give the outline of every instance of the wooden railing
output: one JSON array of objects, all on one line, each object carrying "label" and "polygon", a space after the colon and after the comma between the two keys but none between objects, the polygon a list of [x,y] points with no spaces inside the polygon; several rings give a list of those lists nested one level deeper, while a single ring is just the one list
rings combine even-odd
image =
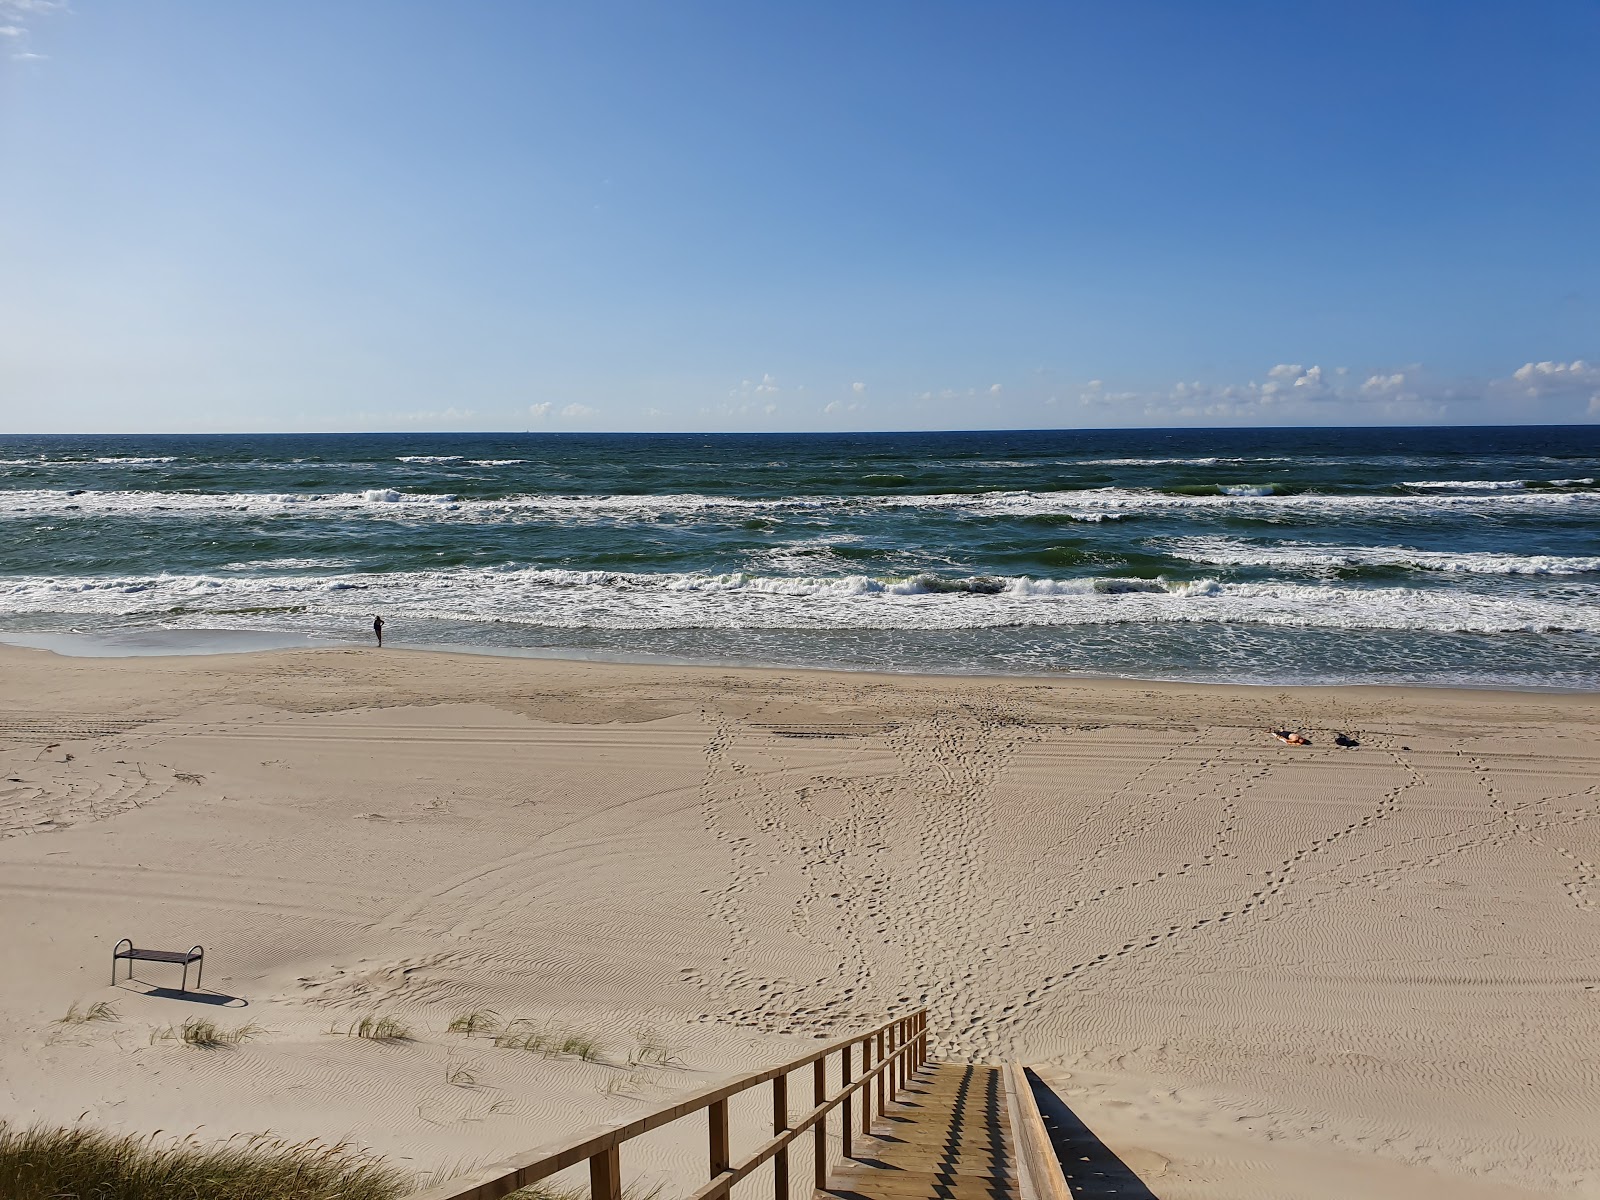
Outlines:
[{"label": "wooden railing", "polygon": [[[663,1108],[631,1120],[586,1129],[563,1142],[525,1152],[499,1164],[475,1170],[413,1195],[406,1200],[495,1200],[588,1160],[591,1200],[622,1200],[620,1150],[623,1143],[703,1110],[708,1114],[708,1182],[683,1200],[722,1200],[732,1187],[767,1162],[773,1162],[773,1200],[790,1200],[789,1147],[809,1130],[813,1136],[813,1186],[826,1187],[828,1116],[839,1108],[843,1155],[850,1158],[854,1133],[869,1134],[872,1122],[926,1062],[928,1034],[925,1009],[830,1043],[792,1061],[693,1092]],[[731,1153],[729,1099],[768,1082],[772,1085],[772,1136],[736,1162]],[[812,1068],[812,1106],[800,1114],[790,1115],[789,1075],[808,1066]],[[829,1096],[828,1060],[838,1056],[840,1082],[838,1091]]]}]

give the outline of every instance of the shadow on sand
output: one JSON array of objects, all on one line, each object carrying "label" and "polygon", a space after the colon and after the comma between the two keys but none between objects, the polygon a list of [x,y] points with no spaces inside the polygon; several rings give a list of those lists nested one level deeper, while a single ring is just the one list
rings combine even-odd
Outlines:
[{"label": "shadow on sand", "polygon": [[1126,1163],[1107,1147],[1033,1071],[1027,1070],[1026,1076],[1056,1156],[1062,1167],[1070,1194],[1077,1200],[1101,1200],[1108,1197],[1117,1200],[1159,1200]]},{"label": "shadow on sand", "polygon": [[160,999],[178,1000],[197,1004],[235,1008],[249,1007],[246,998],[202,990],[181,990],[151,985],[135,978],[121,981],[114,986],[119,990],[130,990],[144,996]]}]

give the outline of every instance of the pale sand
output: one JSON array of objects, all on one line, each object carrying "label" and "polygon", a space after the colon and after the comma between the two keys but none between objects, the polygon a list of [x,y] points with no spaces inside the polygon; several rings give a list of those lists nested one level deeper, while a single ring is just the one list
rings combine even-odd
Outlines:
[{"label": "pale sand", "polygon": [[[353,1139],[416,1167],[489,1160],[725,1074],[799,1053],[811,1040],[926,1001],[940,1056],[1034,1062],[1081,1118],[1163,1198],[1600,1196],[1600,698],[1367,689],[1266,690],[1102,682],[907,678],[582,664],[368,650],[295,651],[224,657],[87,660],[5,648],[0,653],[1,1116],[217,1135],[262,1130]],[[476,1006],[595,1027],[624,1061],[635,1029],[653,1025],[677,1048],[678,1064],[637,1068],[543,1057],[445,1033],[450,1017]],[[156,947],[208,946],[206,985],[250,1004],[222,1010],[107,986],[111,945],[122,935]],[[252,1044],[213,1053],[150,1040],[151,1029],[197,1014],[266,1027]],[[701,1122],[624,1158],[680,1182],[704,1166]],[[420,1040],[386,1047],[323,1032],[373,1010],[405,1015]],[[70,1003],[114,999],[118,1022],[54,1026]],[[1265,733],[1278,724],[1308,729],[1313,748],[1284,747]],[[143,964],[142,979],[175,983],[177,968]],[[452,1064],[469,1065],[480,1086],[447,1084]],[[1332,730],[1355,734],[1359,749],[1334,748]]]}]

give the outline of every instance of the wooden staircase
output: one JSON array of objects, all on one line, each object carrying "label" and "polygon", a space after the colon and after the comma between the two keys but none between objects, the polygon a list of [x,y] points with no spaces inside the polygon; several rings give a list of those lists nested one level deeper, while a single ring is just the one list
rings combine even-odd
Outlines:
[{"label": "wooden staircase", "polygon": [[1016,1143],[1008,1111],[1001,1067],[930,1062],[908,1085],[877,1122],[870,1137],[854,1143],[852,1155],[830,1171],[827,1186],[816,1195],[841,1200],[1019,1200],[1022,1194]]},{"label": "wooden staircase", "polygon": [[[929,1060],[926,1012],[920,1011],[815,1049],[802,1058],[709,1087],[630,1120],[594,1127],[566,1140],[460,1176],[413,1195],[409,1200],[497,1200],[587,1162],[590,1200],[624,1200],[620,1150],[627,1141],[697,1113],[707,1114],[708,1180],[682,1200],[732,1200],[733,1189],[769,1163],[772,1200],[793,1200],[790,1152],[803,1139],[810,1144],[812,1200],[1071,1200],[1023,1069]],[[732,1153],[729,1099],[758,1087],[771,1087],[771,1136],[741,1156]],[[810,1107],[795,1113],[789,1089],[793,1075],[810,1076]],[[830,1147],[836,1127],[840,1159],[830,1170]]]}]

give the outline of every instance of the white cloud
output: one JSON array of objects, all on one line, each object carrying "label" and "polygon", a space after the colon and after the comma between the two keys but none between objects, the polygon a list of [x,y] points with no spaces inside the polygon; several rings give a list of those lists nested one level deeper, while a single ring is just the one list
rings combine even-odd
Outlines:
[{"label": "white cloud", "polygon": [[1553,406],[1558,411],[1547,415],[1561,415],[1566,405],[1587,399],[1584,416],[1600,415],[1600,365],[1579,358],[1569,362],[1551,361],[1527,362],[1513,372],[1509,379],[1494,381],[1490,388],[1501,393],[1508,401],[1521,404],[1534,403],[1548,410]]},{"label": "white cloud", "polygon": [[1260,394],[1264,401],[1270,403],[1283,396],[1296,393],[1305,397],[1325,390],[1323,368],[1318,365],[1307,367],[1297,364],[1277,364],[1268,370],[1266,383],[1260,386]]},{"label": "white cloud", "polygon": [[857,394],[865,393],[867,385],[863,382],[853,382],[851,385],[852,391]]},{"label": "white cloud", "polygon": [[1600,386],[1600,365],[1588,363],[1580,358],[1567,363],[1552,361],[1528,362],[1514,372],[1512,378],[1527,389],[1529,395],[1544,394],[1554,391],[1563,391],[1576,387]]},{"label": "white cloud", "polygon": [[1002,385],[998,383],[993,383],[988,390],[989,394],[994,395],[1000,394],[1002,390]]},{"label": "white cloud", "polygon": [[32,18],[66,10],[66,0],[0,0],[0,38],[11,38],[20,48],[9,56],[13,61],[42,61],[48,59],[48,55],[27,49],[29,32],[28,23]]},{"label": "white cloud", "polygon": [[1429,422],[1444,419],[1448,401],[1460,400],[1462,393],[1456,386],[1439,383],[1426,386],[1418,365],[1369,373],[1358,386],[1347,368],[1325,368],[1318,365],[1279,363],[1269,368],[1261,380],[1238,384],[1179,381],[1165,391],[1112,391],[1099,378],[1082,385],[1077,399],[1081,409],[1107,413],[1106,420],[1140,420],[1147,424],[1233,424]]},{"label": "white cloud", "polygon": [[533,418],[541,421],[554,417],[569,420],[585,418],[597,415],[598,410],[577,402],[570,403],[558,409],[554,402],[545,401],[529,405],[528,411]]},{"label": "white cloud", "polygon": [[476,411],[469,409],[462,409],[451,406],[444,410],[425,410],[393,414],[392,419],[398,422],[409,424],[428,423],[451,423],[470,420],[477,416]]}]

